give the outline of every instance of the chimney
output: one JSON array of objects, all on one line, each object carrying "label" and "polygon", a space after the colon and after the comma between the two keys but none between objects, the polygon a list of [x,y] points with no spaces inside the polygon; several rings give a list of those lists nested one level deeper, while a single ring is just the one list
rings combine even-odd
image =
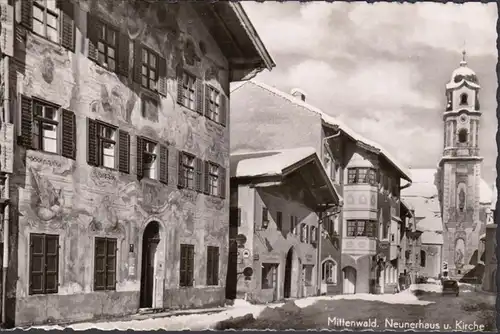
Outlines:
[{"label": "chimney", "polygon": [[293,88],[291,91],[291,95],[305,102],[306,98],[306,94],[301,89],[297,88]]}]

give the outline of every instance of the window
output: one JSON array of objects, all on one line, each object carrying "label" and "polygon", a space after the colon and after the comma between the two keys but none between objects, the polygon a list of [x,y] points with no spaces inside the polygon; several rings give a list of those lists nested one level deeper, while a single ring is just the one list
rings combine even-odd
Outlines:
[{"label": "window", "polygon": [[192,110],[196,110],[196,84],[197,78],[194,76],[184,71],[182,77],[182,87],[181,85],[182,90],[181,101],[180,101],[182,105]]},{"label": "window", "polygon": [[467,105],[468,103],[468,95],[466,93],[462,93],[460,96],[460,105]]},{"label": "window", "polygon": [[394,242],[395,241],[395,237],[394,233],[391,233],[391,242]]},{"label": "window", "polygon": [[458,139],[459,143],[465,143],[467,142],[467,138],[468,134],[466,129],[460,129],[458,133]]},{"label": "window", "polygon": [[185,244],[181,244],[180,247],[180,287],[189,287],[193,286],[194,249],[194,245]]},{"label": "window", "polygon": [[263,263],[262,262],[261,283],[261,288],[264,289],[270,289],[274,288],[277,282],[277,276],[276,278],[278,265],[277,264]]},{"label": "window", "polygon": [[317,230],[315,226],[311,226],[310,229],[310,243],[316,243],[317,241]]},{"label": "window", "polygon": [[59,244],[59,235],[37,234],[30,234],[30,242],[29,287],[29,295],[56,293],[58,292],[58,286]]},{"label": "window", "polygon": [[108,168],[115,169],[116,167],[116,132],[116,128],[103,124],[99,124],[98,138],[100,155],[99,154],[100,161],[100,165]]},{"label": "window", "polygon": [[57,2],[53,0],[35,0],[33,3],[33,31],[37,34],[57,43],[59,42],[59,10],[56,8]]},{"label": "window", "polygon": [[300,241],[303,242],[308,242],[308,227],[304,222],[302,225],[301,223],[300,237]]},{"label": "window", "polygon": [[34,116],[33,129],[33,148],[52,153],[58,153],[58,128],[59,122],[58,111],[58,107],[37,101],[33,101]]},{"label": "window", "polygon": [[425,267],[426,265],[426,252],[423,250],[421,250],[420,253],[420,265],[421,267]]},{"label": "window", "polygon": [[338,223],[338,217],[335,217],[331,216],[327,218],[325,222],[327,231],[330,236],[335,236],[339,234]]},{"label": "window", "polygon": [[104,238],[95,238],[95,251],[94,274],[94,290],[115,290],[116,286],[116,263],[117,241],[116,239]]},{"label": "window", "polygon": [[327,284],[337,284],[337,265],[335,261],[331,260],[326,260],[322,265],[322,281]]},{"label": "window", "polygon": [[312,286],[312,277],[314,265],[303,265],[304,276],[304,280],[305,286]]},{"label": "window", "polygon": [[180,176],[183,180],[183,184],[185,188],[192,189],[196,188],[195,187],[195,157],[189,154],[185,153],[182,154],[182,159],[181,164],[182,172]]},{"label": "window", "polygon": [[143,87],[153,90],[157,89],[156,84],[158,78],[158,56],[150,50],[144,47],[142,49],[142,79],[141,83]]},{"label": "window", "polygon": [[144,147],[143,156],[143,173],[145,177],[152,179],[158,179],[157,156],[158,156],[157,149],[157,144],[148,140],[144,140],[143,147]]},{"label": "window", "polygon": [[219,195],[219,166],[215,164],[211,163],[208,163],[209,167],[208,176],[209,179],[208,184],[208,192],[210,195],[217,196]]},{"label": "window", "polygon": [[367,184],[376,185],[376,170],[372,168],[349,168],[348,171],[348,184]]},{"label": "window", "polygon": [[219,247],[209,246],[207,248],[207,285],[212,286],[220,285],[219,284]]},{"label": "window", "polygon": [[117,33],[115,30],[104,24],[100,24],[100,28],[98,32],[97,49],[98,53],[97,56],[97,60],[100,65],[107,68],[109,70],[114,72],[116,70],[117,42]]},{"label": "window", "polygon": [[206,97],[206,110],[205,112],[207,117],[212,120],[216,122],[220,122],[220,113],[221,95],[219,91],[212,87],[207,85],[205,99]]},{"label": "window", "polygon": [[130,137],[127,132],[120,130],[113,126],[102,122],[90,119],[87,119],[87,160],[89,165],[106,167],[112,169],[117,169],[121,172],[125,173],[129,173],[130,161]]},{"label": "window", "polygon": [[267,208],[265,207],[263,207],[262,210],[262,214],[261,227],[263,228],[267,228],[269,221],[269,212]]},{"label": "window", "polygon": [[373,221],[355,220],[347,220],[347,237],[368,237],[375,238],[377,235],[376,230],[377,226],[377,222]]},{"label": "window", "polygon": [[282,213],[281,211],[277,211],[276,216],[276,222],[277,230],[280,231],[282,230]]},{"label": "window", "polygon": [[298,220],[296,216],[290,216],[290,231],[292,234],[297,235],[298,231],[297,227],[298,223]]}]

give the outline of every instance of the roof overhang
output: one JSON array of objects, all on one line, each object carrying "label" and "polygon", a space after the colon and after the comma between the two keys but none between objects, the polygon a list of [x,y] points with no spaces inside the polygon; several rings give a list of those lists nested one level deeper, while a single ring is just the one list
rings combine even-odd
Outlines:
[{"label": "roof overhang", "polygon": [[273,175],[241,176],[231,178],[238,184],[245,184],[254,187],[271,187],[289,184],[304,190],[308,193],[306,205],[317,212],[321,212],[336,207],[343,205],[343,201],[337,190],[331,181],[316,153],[313,153],[294,163],[282,169],[281,173]]},{"label": "roof overhang", "polygon": [[191,5],[205,25],[228,60],[230,73],[230,82],[249,80],[264,69],[271,70],[276,65],[260,38],[243,8],[240,3],[231,1],[201,1],[191,3]]}]

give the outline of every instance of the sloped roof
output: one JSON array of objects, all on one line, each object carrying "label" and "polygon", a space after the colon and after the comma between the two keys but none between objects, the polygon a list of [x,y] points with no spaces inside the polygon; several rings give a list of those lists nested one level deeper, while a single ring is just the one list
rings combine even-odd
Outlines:
[{"label": "sloped roof", "polygon": [[233,84],[231,88],[231,93],[233,93],[246,84],[251,83],[268,91],[294,104],[316,113],[321,116],[322,120],[324,123],[333,127],[337,127],[354,140],[364,143],[364,144],[372,147],[376,150],[395,168],[401,173],[403,177],[409,181],[411,181],[411,175],[407,168],[399,162],[384,148],[379,144],[362,136],[350,128],[343,122],[327,114],[320,109],[312,105],[276,88],[253,79],[248,81]]},{"label": "sloped roof", "polygon": [[430,213],[424,218],[417,223],[417,229],[421,231],[432,232],[438,231],[441,232],[443,231],[442,220],[440,216],[435,214]]},{"label": "sloped roof", "polygon": [[231,173],[231,177],[247,177],[272,176],[281,175],[283,170],[292,165],[316,153],[315,149],[311,147],[268,151],[234,153],[230,155]]},{"label": "sloped roof", "polygon": [[433,244],[442,245],[444,242],[443,235],[440,233],[438,233],[430,231],[424,231],[421,236],[421,243],[424,244]]},{"label": "sloped roof", "polygon": [[[435,169],[411,169],[412,181],[411,186],[402,190],[402,196],[407,197],[421,197],[430,198],[438,195],[438,190],[435,181],[437,170]],[[481,179],[480,184],[480,203],[484,204],[491,203],[492,199],[492,189],[484,179]]]}]

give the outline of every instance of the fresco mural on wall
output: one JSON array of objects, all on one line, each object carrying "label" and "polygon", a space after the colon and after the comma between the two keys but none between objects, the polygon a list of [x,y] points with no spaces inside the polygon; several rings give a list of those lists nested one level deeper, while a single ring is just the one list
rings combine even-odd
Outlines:
[{"label": "fresco mural on wall", "polygon": [[34,191],[31,193],[32,197],[32,209],[38,218],[43,221],[48,221],[57,218],[61,218],[63,212],[65,200],[62,188],[56,189],[47,177],[43,176],[31,167],[30,169],[31,179],[31,183]]},{"label": "fresco mural on wall", "polygon": [[100,114],[101,115],[108,120],[113,122],[120,121],[130,123],[131,115],[137,99],[136,94],[131,94],[126,98],[125,89],[123,86],[117,85],[109,89],[105,84],[101,84],[100,95],[100,99],[91,102],[90,107],[91,112]]}]

